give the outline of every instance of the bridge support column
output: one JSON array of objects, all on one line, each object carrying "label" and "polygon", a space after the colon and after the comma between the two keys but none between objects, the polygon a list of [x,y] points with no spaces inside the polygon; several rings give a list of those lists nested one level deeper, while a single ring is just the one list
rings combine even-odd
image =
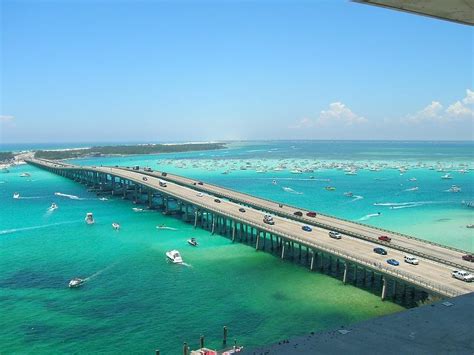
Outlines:
[{"label": "bridge support column", "polygon": [[348,283],[347,282],[348,268],[348,266],[347,261],[344,265],[343,283],[344,284]]},{"label": "bridge support column", "polygon": [[381,300],[384,301],[386,299],[387,285],[387,281],[385,277],[382,278],[383,283],[381,296]]},{"label": "bridge support column", "polygon": [[260,237],[259,238],[260,233],[257,229],[256,232],[256,248],[257,252],[259,249],[259,245]]},{"label": "bridge support column", "polygon": [[198,216],[198,211],[196,208],[194,215],[195,215],[194,222],[194,228],[198,227],[197,226]]},{"label": "bridge support column", "polygon": [[147,194],[148,196],[148,206],[151,210],[152,206],[152,197],[153,195],[151,190],[149,190]]},{"label": "bridge support column", "polygon": [[234,221],[230,223],[232,223],[232,242],[236,241],[235,240],[236,228],[236,222]]},{"label": "bridge support column", "polygon": [[397,282],[395,278],[393,281],[392,299],[395,299],[396,297]]},{"label": "bridge support column", "polygon": [[212,227],[211,234],[213,235],[215,231],[216,218],[215,218],[213,214],[212,219]]},{"label": "bridge support column", "polygon": [[314,250],[312,250],[312,254],[310,268],[311,272],[313,270],[315,258],[315,254]]},{"label": "bridge support column", "polygon": [[357,273],[358,269],[357,264],[354,264],[354,284],[357,285]]},{"label": "bridge support column", "polygon": [[287,243],[283,242],[282,245],[281,259],[284,259],[285,253],[285,244]]}]

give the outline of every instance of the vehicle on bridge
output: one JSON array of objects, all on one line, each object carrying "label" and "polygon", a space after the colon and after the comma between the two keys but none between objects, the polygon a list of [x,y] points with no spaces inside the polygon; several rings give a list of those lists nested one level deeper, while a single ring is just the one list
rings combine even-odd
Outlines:
[{"label": "vehicle on bridge", "polygon": [[404,257],[404,261],[407,263],[414,265],[418,265],[419,263],[418,259],[416,257],[409,255],[405,255]]},{"label": "vehicle on bridge", "polygon": [[275,223],[272,216],[270,215],[265,215],[263,219],[263,222],[270,225],[274,225]]},{"label": "vehicle on bridge", "polygon": [[312,231],[311,227],[310,227],[306,225],[304,225],[303,227],[302,225],[302,230],[307,232],[311,232]]},{"label": "vehicle on bridge", "polygon": [[373,249],[374,252],[381,255],[387,255],[387,251],[385,249],[378,247],[377,247]]},{"label": "vehicle on bridge", "polygon": [[388,258],[387,263],[393,266],[399,266],[399,262],[397,260],[393,259],[389,259]]},{"label": "vehicle on bridge", "polygon": [[341,239],[342,237],[342,235],[338,232],[334,231],[330,231],[328,234],[331,238],[336,239]]},{"label": "vehicle on bridge", "polygon": [[166,178],[167,174],[166,172],[162,172],[161,174],[164,178],[165,176]]},{"label": "vehicle on bridge", "polygon": [[217,203],[221,203],[221,200],[217,198],[213,200],[215,201],[213,202]]},{"label": "vehicle on bridge", "polygon": [[474,262],[474,255],[472,254],[466,254],[468,255],[463,255],[462,258],[463,260],[471,262]]},{"label": "vehicle on bridge", "polygon": [[196,196],[201,197],[205,196],[204,195],[202,192],[198,192],[196,195]]},{"label": "vehicle on bridge", "polygon": [[142,177],[143,182],[144,181],[148,181],[148,178],[146,177]]},{"label": "vehicle on bridge", "polygon": [[163,180],[160,179],[159,182],[159,186],[162,187],[167,187],[167,182]]},{"label": "vehicle on bridge", "polygon": [[458,270],[453,270],[452,275],[452,277],[466,282],[470,282],[474,281],[474,275],[471,274],[466,271]]},{"label": "vehicle on bridge", "polygon": [[383,236],[379,236],[378,239],[378,240],[386,242],[391,242],[391,238],[385,235],[381,235]]},{"label": "vehicle on bridge", "polygon": [[239,208],[239,212],[244,213],[247,211],[243,208]]},{"label": "vehicle on bridge", "polygon": [[137,166],[139,165],[135,166],[131,169],[135,170],[139,170],[139,166]]},{"label": "vehicle on bridge", "polygon": [[314,218],[317,215],[316,212],[310,211],[311,212],[307,212],[306,215],[306,216]]},{"label": "vehicle on bridge", "polygon": [[303,215],[304,214],[300,211],[297,211],[293,213],[295,216],[302,217]]}]

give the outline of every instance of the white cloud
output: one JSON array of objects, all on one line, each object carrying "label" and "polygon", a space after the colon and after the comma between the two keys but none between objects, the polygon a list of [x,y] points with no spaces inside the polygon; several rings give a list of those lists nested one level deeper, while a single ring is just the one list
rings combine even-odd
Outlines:
[{"label": "white cloud", "polygon": [[326,125],[332,123],[337,123],[347,125],[351,125],[365,123],[367,122],[367,119],[363,117],[356,114],[344,104],[340,102],[335,102],[330,104],[328,110],[322,110],[318,118],[315,122],[319,125]]},{"label": "white cloud", "polygon": [[414,123],[419,123],[429,121],[437,121],[441,120],[442,116],[442,112],[443,106],[440,102],[436,101],[432,101],[431,103],[421,110],[414,114],[408,116],[402,121],[406,121]]},{"label": "white cloud", "polygon": [[4,123],[11,122],[14,120],[14,116],[10,115],[0,115],[0,123]]},{"label": "white cloud", "polygon": [[341,125],[350,126],[365,123],[369,121],[365,118],[356,114],[344,104],[340,102],[335,102],[330,104],[328,110],[322,110],[317,118],[312,119],[307,117],[302,118],[300,121],[295,124],[290,126],[289,128],[297,129],[301,129],[310,128],[316,126],[322,127],[323,126],[328,126]]},{"label": "white cloud", "polygon": [[289,127],[290,128],[298,129],[303,128],[308,128],[314,126],[314,122],[310,118],[304,117],[297,123],[296,124]]},{"label": "white cloud", "polygon": [[445,124],[456,121],[469,120],[474,118],[474,91],[467,89],[466,92],[466,97],[451,104],[445,110],[441,103],[437,101],[433,101],[423,109],[414,114],[409,115],[402,119],[401,122],[408,123],[414,123],[418,124],[432,122]]},{"label": "white cloud", "polygon": [[461,118],[464,117],[474,116],[474,112],[473,109],[465,105],[459,101],[458,101],[446,108],[446,113],[451,117]]},{"label": "white cloud", "polygon": [[462,100],[463,104],[467,105],[474,104],[474,91],[467,89],[466,92],[466,97]]}]

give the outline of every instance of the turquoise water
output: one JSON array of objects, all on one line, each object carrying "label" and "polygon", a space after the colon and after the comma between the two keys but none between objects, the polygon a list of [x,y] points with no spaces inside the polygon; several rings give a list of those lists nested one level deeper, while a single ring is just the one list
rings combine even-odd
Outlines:
[{"label": "turquoise water", "polygon": [[[253,249],[217,236],[156,212],[134,212],[132,202],[119,199],[100,200],[81,185],[30,166],[19,166],[0,176],[0,198],[2,209],[0,225],[0,305],[2,312],[0,319],[0,353],[98,353],[150,353],[159,348],[163,354],[180,354],[183,340],[197,348],[200,334],[204,334],[209,345],[218,346],[224,324],[230,328],[229,338],[248,346],[268,343],[317,330],[325,329],[402,310],[400,306],[380,300],[377,296],[349,285],[344,286],[337,280]],[[405,153],[402,147],[374,143],[354,148],[355,142],[341,148],[326,162],[384,162],[389,164],[380,171],[359,170],[356,176],[345,175],[344,171],[325,166],[300,174],[269,169],[285,161],[297,165],[323,164],[318,148],[307,142],[255,142],[234,144],[230,150],[169,155],[83,159],[76,162],[82,164],[143,164],[224,185],[236,189],[346,218],[389,228],[472,251],[473,230],[464,227],[473,221],[473,210],[462,205],[461,200],[474,200],[473,171],[465,174],[458,172],[460,163],[472,168],[471,143],[432,148],[432,144],[411,147]],[[417,166],[418,161],[437,163],[439,155],[454,179],[445,181],[439,177],[446,173]],[[176,248],[180,250],[187,266],[169,265],[165,259],[165,251]],[[72,277],[89,278],[82,288],[73,290],[66,287]],[[267,166],[267,172],[257,173],[256,168],[230,170],[248,162],[252,167]],[[96,224],[88,227],[83,220],[86,212],[94,212]],[[200,246],[194,249],[185,243],[190,236],[199,238]],[[387,167],[402,162],[409,168],[402,176],[397,169]],[[459,193],[445,192],[453,183],[463,188]],[[436,158],[428,159],[430,148],[440,152]],[[157,224],[164,224],[177,230],[157,230]],[[346,190],[364,198],[349,198],[343,195]],[[123,227],[117,232],[110,226],[116,220]],[[78,198],[57,197],[54,192],[61,192]],[[52,212],[47,209],[55,201],[60,208]],[[14,191],[21,192],[22,199],[11,199]],[[337,188],[333,193],[324,189],[328,184]],[[32,173],[30,178],[19,177],[25,171]],[[350,151],[362,152],[351,159]],[[418,191],[404,191],[415,186],[419,187]],[[366,217],[381,211],[380,217]],[[386,158],[387,149],[393,158]],[[407,180],[416,176],[417,182]]]}]

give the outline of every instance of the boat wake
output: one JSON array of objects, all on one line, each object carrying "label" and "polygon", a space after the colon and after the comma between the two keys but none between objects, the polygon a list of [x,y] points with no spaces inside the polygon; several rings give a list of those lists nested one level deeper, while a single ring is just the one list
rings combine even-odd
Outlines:
[{"label": "boat wake", "polygon": [[282,187],[282,189],[286,192],[299,195],[301,195],[304,193],[296,191],[289,187]]},{"label": "boat wake", "polygon": [[419,188],[417,187],[412,187],[414,188],[410,188],[403,190],[407,192],[418,191]]},{"label": "boat wake", "polygon": [[157,229],[164,230],[171,230],[175,231],[179,229],[171,227],[163,226],[156,226]]},{"label": "boat wake", "polygon": [[192,268],[192,265],[184,262],[182,263],[181,264],[181,265]]},{"label": "boat wake", "polygon": [[381,216],[381,213],[375,213],[373,214],[369,214],[359,219],[361,221],[367,220],[374,217],[377,217]]},{"label": "boat wake", "polygon": [[75,195],[66,194],[59,192],[55,192],[54,195],[64,197],[75,200],[84,200],[84,198],[81,198]]},{"label": "boat wake", "polygon": [[84,282],[87,282],[95,278],[101,274],[112,268],[117,265],[118,262],[116,262],[108,266],[103,269],[102,269],[90,276],[84,279]]},{"label": "boat wake", "polygon": [[32,230],[42,229],[52,227],[59,225],[70,224],[76,223],[79,221],[68,221],[64,222],[61,222],[36,226],[20,228],[8,229],[4,230],[0,230],[0,235],[12,234],[15,233],[27,231]]},{"label": "boat wake", "polygon": [[359,200],[364,199],[364,197],[359,195],[354,195],[352,199],[353,200],[351,200],[346,203],[352,203]]}]

